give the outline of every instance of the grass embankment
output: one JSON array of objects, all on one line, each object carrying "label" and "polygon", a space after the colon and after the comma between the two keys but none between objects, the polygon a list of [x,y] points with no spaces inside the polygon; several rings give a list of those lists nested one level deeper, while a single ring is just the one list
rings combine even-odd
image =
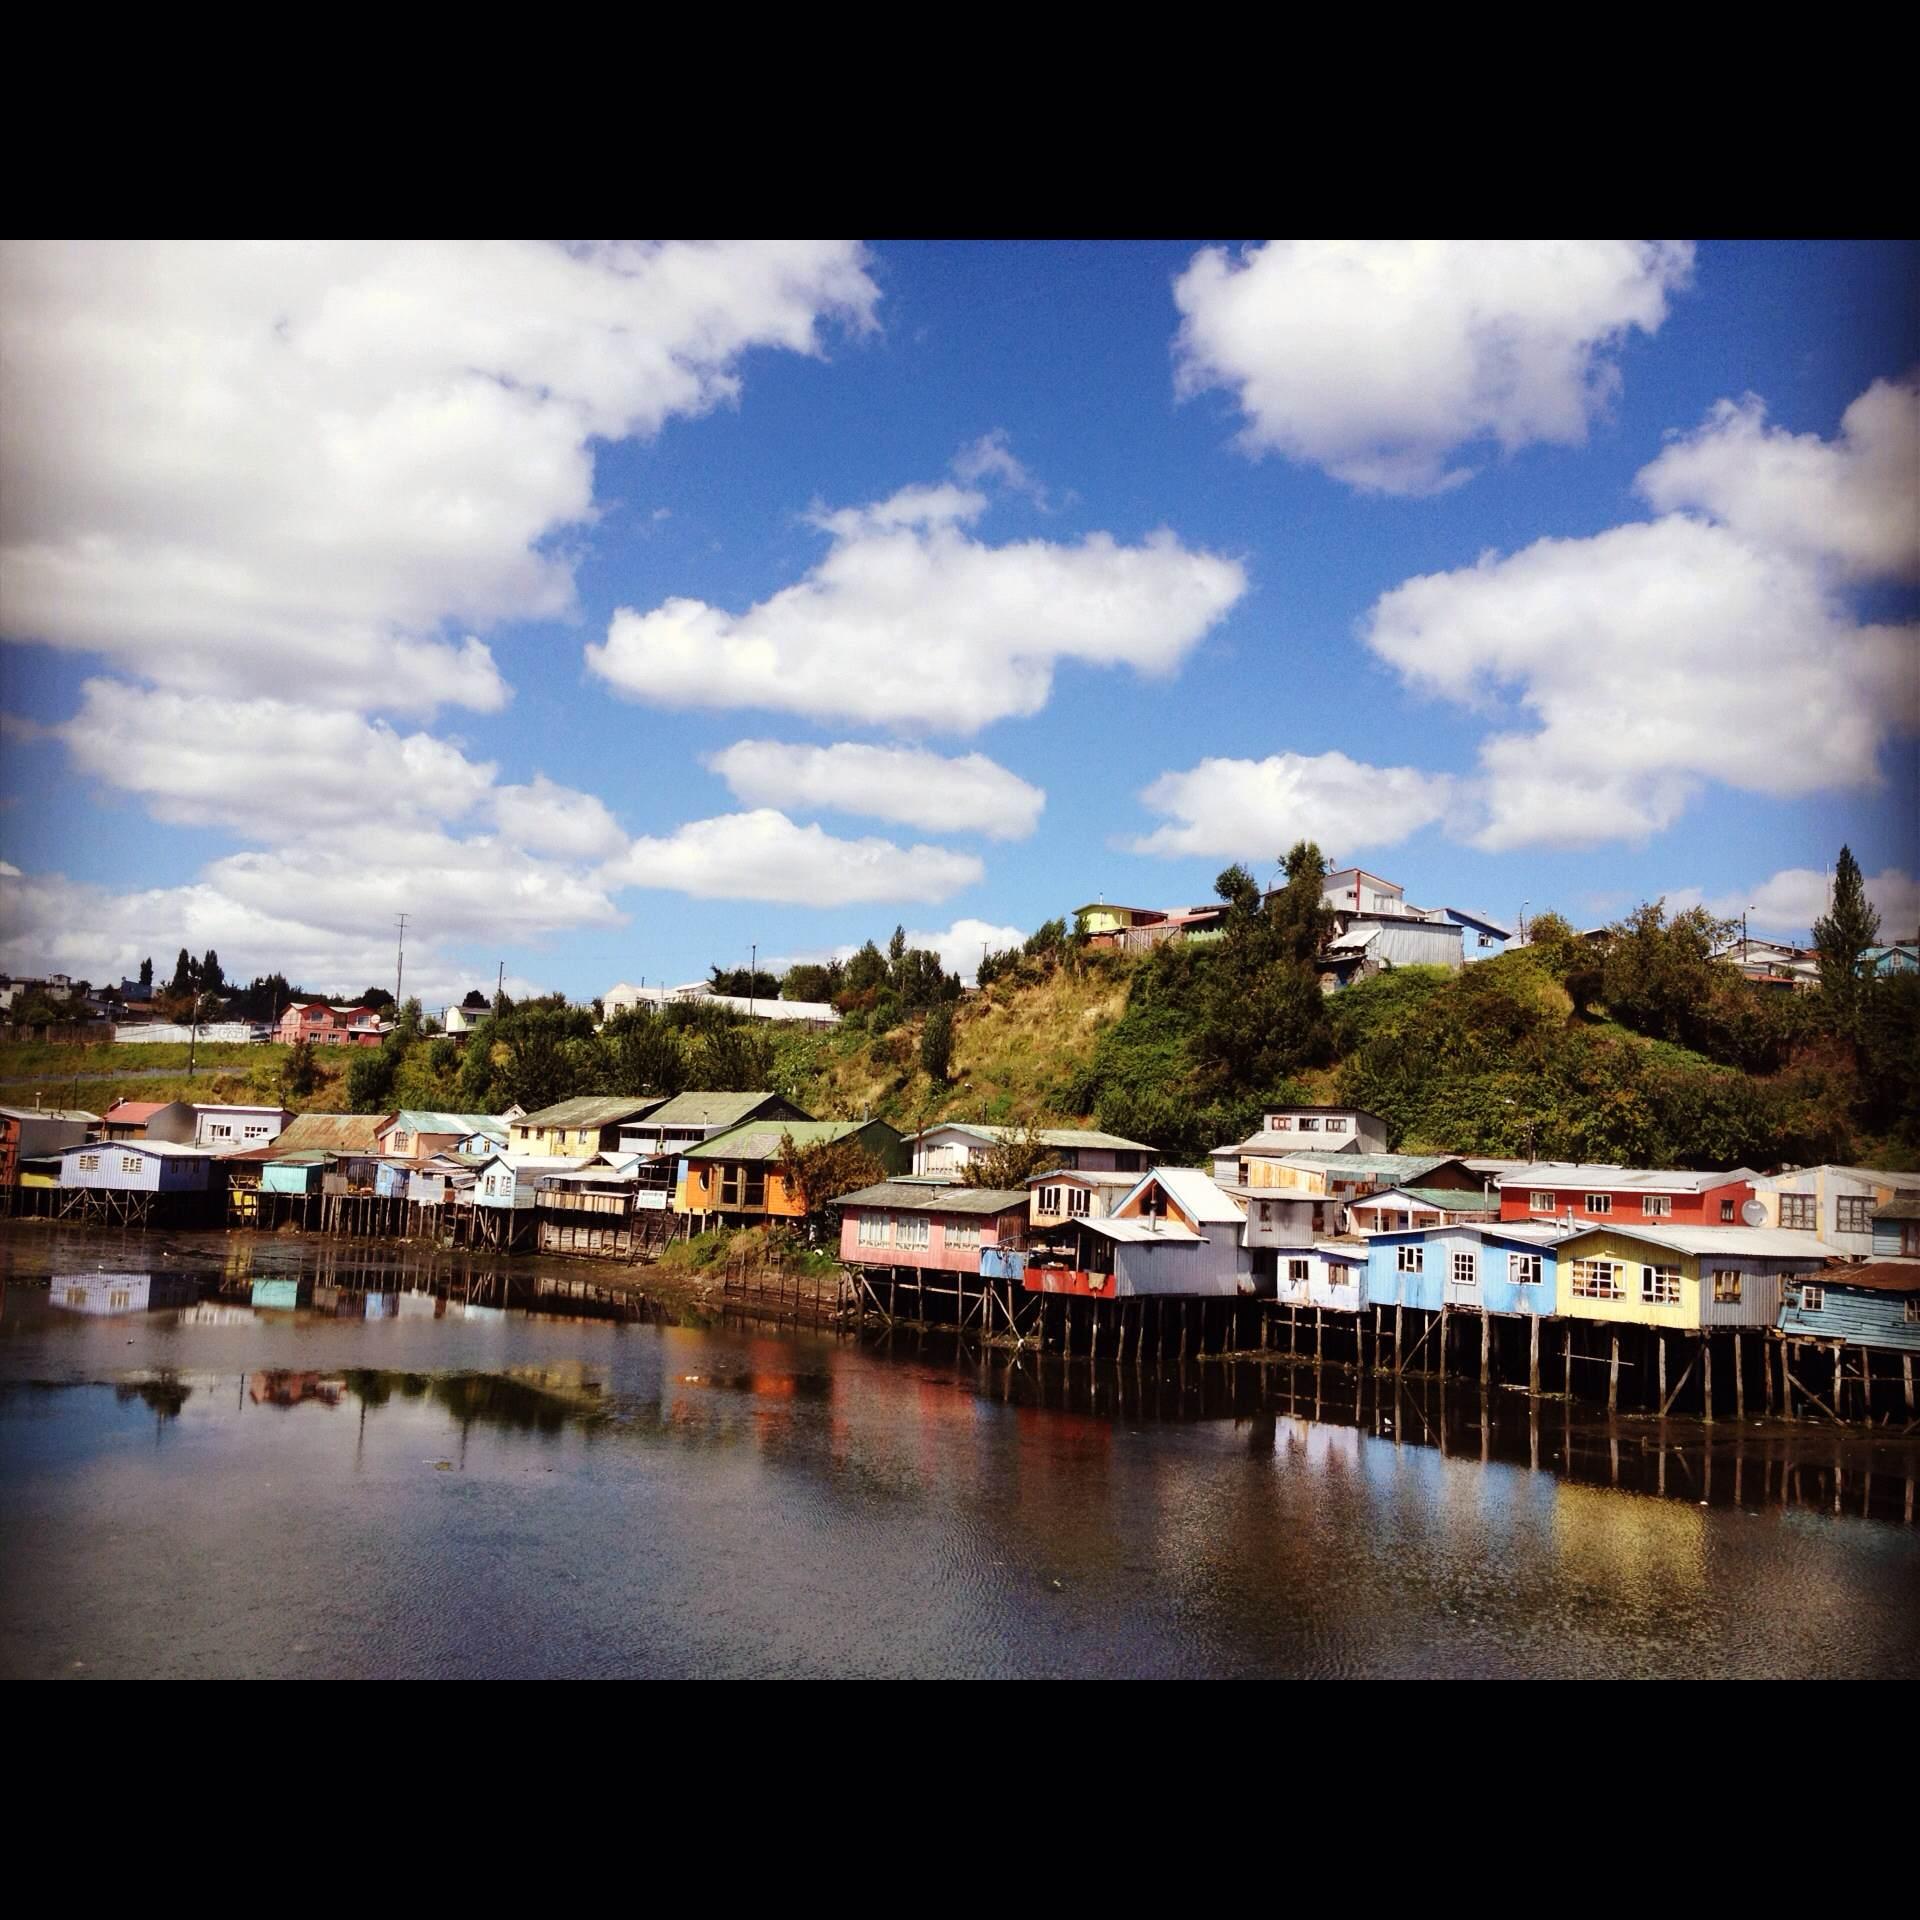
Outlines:
[{"label": "grass embankment", "polygon": [[0,1044],[0,1104],[65,1106],[99,1113],[117,1097],[143,1101],[262,1102],[278,1099],[294,1111],[339,1111],[345,1108],[346,1049],[316,1053],[317,1084],[306,1095],[288,1095],[280,1085],[290,1048],[277,1043],[203,1043],[194,1050],[194,1072],[187,1073],[189,1049],[185,1043],[60,1045],[14,1042]]},{"label": "grass embankment", "polygon": [[1070,973],[1063,968],[1032,984],[1002,982],[955,1006],[950,1081],[937,1087],[919,1065],[925,1015],[880,1035],[849,1025],[829,1033],[795,1032],[776,1036],[776,1075],[808,1112],[854,1116],[869,1113],[905,1131],[946,1118],[1012,1124],[1033,1120],[1091,1121],[1074,1110],[1072,1089],[1091,1062],[1100,1037],[1125,1009],[1131,968],[1121,963],[1102,970]]}]

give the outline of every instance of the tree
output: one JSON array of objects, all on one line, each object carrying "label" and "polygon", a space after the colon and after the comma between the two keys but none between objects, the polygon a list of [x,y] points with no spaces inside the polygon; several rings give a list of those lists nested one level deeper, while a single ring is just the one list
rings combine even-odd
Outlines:
[{"label": "tree", "polygon": [[819,1140],[800,1147],[790,1132],[783,1132],[780,1145],[779,1169],[790,1190],[799,1197],[804,1213],[810,1218],[823,1216],[828,1203],[843,1195],[874,1184],[885,1178],[884,1166],[856,1135],[835,1140]]},{"label": "tree", "polygon": [[1018,1189],[1034,1174],[1059,1166],[1059,1149],[1047,1145],[1031,1122],[1008,1130],[985,1152],[970,1159],[962,1170],[960,1184],[971,1188]]},{"label": "tree", "polygon": [[284,1097],[302,1097],[313,1092],[319,1081],[319,1071],[314,1046],[310,1040],[303,1038],[294,1043],[281,1067],[280,1085]]},{"label": "tree", "polygon": [[168,996],[176,998],[185,997],[193,992],[196,982],[196,968],[186,948],[179,949],[175,970],[167,988]]},{"label": "tree", "polygon": [[139,984],[142,988],[151,989],[153,979],[154,965],[150,956],[143,959],[139,971]]},{"label": "tree", "polygon": [[949,1079],[953,1039],[953,1014],[951,1004],[944,1002],[933,1007],[927,1016],[920,1043],[920,1065],[934,1083],[944,1085]]},{"label": "tree", "polygon": [[477,989],[468,990],[461,1003],[463,1011],[485,1011],[490,1004],[487,996]]},{"label": "tree", "polygon": [[358,997],[357,1004],[375,1010],[383,1010],[392,1007],[396,1004],[392,993],[378,986],[370,986]]},{"label": "tree", "polygon": [[208,995],[219,995],[224,991],[226,983],[224,973],[215,950],[209,948],[200,964],[199,973],[199,985],[202,992]]},{"label": "tree", "polygon": [[637,1007],[616,1013],[602,1028],[598,1042],[605,1063],[604,1086],[609,1093],[673,1095],[686,1086],[687,1056],[678,1031],[645,1009]]},{"label": "tree", "polygon": [[715,994],[741,998],[772,999],[779,995],[779,980],[769,971],[744,968],[725,970],[716,963],[710,967],[710,991]]},{"label": "tree", "polygon": [[1880,918],[1867,900],[1859,866],[1848,846],[1842,846],[1836,863],[1830,911],[1815,921],[1812,929],[1818,956],[1824,1011],[1835,1032],[1854,1041],[1860,1039],[1865,998],[1860,967],[1863,953],[1879,941]]},{"label": "tree", "polygon": [[790,1001],[831,1002],[845,985],[845,966],[837,960],[826,963],[800,963],[790,968],[779,982],[779,997]]}]

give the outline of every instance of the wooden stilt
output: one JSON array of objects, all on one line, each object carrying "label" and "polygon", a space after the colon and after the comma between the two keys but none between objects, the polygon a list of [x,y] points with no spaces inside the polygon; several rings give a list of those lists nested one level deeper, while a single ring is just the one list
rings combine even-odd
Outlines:
[{"label": "wooden stilt", "polygon": [[1400,1303],[1396,1302],[1394,1317],[1394,1353],[1393,1370],[1396,1376],[1401,1375],[1403,1368],[1403,1309]]},{"label": "wooden stilt", "polygon": [[1664,1413],[1667,1397],[1667,1346],[1664,1329],[1657,1334],[1657,1404]]},{"label": "wooden stilt", "polygon": [[1616,1329],[1611,1336],[1611,1354],[1609,1370],[1608,1399],[1608,1410],[1611,1415],[1617,1411],[1620,1358],[1620,1343],[1618,1331]]},{"label": "wooden stilt", "polygon": [[1744,1423],[1744,1385],[1741,1332],[1736,1328],[1733,1335],[1733,1368],[1737,1419]]},{"label": "wooden stilt", "polygon": [[1702,1358],[1704,1419],[1709,1425],[1714,1421],[1711,1356],[1711,1333],[1704,1333],[1702,1337]]},{"label": "wooden stilt", "polygon": [[1483,1306],[1481,1314],[1481,1336],[1480,1381],[1483,1393],[1487,1390],[1490,1379],[1491,1321],[1492,1315]]},{"label": "wooden stilt", "polygon": [[[1537,1398],[1540,1391],[1540,1316],[1536,1313],[1530,1315],[1529,1364],[1529,1395]],[[1536,1468],[1538,1440],[1536,1430],[1533,1443]]]}]

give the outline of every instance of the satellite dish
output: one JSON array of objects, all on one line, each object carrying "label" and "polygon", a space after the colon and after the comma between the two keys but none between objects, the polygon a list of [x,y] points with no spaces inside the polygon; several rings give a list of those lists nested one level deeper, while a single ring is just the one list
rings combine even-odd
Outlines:
[{"label": "satellite dish", "polygon": [[1760,1227],[1766,1225],[1767,1215],[1765,1206],[1755,1198],[1743,1204],[1741,1211],[1741,1217],[1744,1224],[1749,1227]]}]

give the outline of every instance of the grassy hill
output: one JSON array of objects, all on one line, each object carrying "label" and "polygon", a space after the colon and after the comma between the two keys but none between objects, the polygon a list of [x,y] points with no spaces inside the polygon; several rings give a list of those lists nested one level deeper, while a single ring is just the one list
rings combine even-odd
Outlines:
[{"label": "grassy hill", "polygon": [[74,1107],[98,1113],[118,1098],[146,1101],[250,1102],[279,1099],[294,1111],[344,1111],[346,1050],[316,1050],[315,1065],[319,1078],[312,1090],[302,1095],[283,1094],[279,1083],[290,1048],[279,1044],[201,1043],[194,1052],[194,1074],[187,1074],[189,1048],[185,1043],[57,1045],[37,1042],[0,1042],[0,1104]]}]

